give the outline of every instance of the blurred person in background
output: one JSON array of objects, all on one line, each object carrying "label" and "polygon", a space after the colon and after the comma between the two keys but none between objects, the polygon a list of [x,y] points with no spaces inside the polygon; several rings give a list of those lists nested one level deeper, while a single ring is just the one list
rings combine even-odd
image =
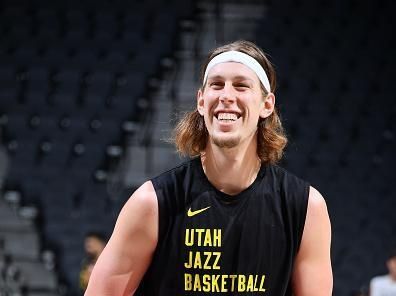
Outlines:
[{"label": "blurred person in background", "polygon": [[81,291],[85,291],[93,268],[96,262],[103,250],[106,244],[105,236],[98,232],[90,232],[85,235],[84,242],[84,247],[85,253],[84,258],[81,265],[79,280],[80,280],[80,284],[79,284]]},{"label": "blurred person in background", "polygon": [[370,283],[370,296],[396,296],[396,247],[390,253],[386,261],[386,265],[388,270],[388,274],[374,277]]}]

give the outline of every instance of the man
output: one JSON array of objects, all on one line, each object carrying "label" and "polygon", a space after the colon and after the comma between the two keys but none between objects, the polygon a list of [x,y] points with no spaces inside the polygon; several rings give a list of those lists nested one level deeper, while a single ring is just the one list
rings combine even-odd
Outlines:
[{"label": "man", "polygon": [[387,261],[386,259],[386,263],[388,270],[388,275],[377,276],[372,279],[370,283],[370,296],[392,296],[396,295],[396,249],[389,254]]},{"label": "man", "polygon": [[175,142],[179,151],[194,158],[143,184],[126,203],[120,214],[112,236],[95,267],[85,296],[114,295],[211,295],[221,293],[225,295],[266,295],[327,296],[332,294],[332,274],[330,256],[331,229],[325,202],[319,192],[301,180],[275,165],[282,155],[286,142],[280,120],[275,109],[275,71],[262,51],[255,44],[245,41],[238,41],[215,49],[209,56],[203,68],[201,77],[202,85],[197,94],[197,110],[187,114],[176,127]]},{"label": "man", "polygon": [[84,244],[85,256],[82,262],[80,273],[80,290],[85,291],[93,268],[98,258],[106,245],[106,241],[105,236],[98,232],[90,232],[85,235]]}]

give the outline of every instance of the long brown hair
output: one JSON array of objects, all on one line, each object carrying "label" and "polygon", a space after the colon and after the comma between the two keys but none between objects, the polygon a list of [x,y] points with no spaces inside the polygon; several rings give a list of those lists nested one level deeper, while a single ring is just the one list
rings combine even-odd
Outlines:
[{"label": "long brown hair", "polygon": [[[184,117],[177,124],[174,131],[173,140],[179,153],[185,156],[197,156],[205,149],[207,144],[209,135],[204,122],[203,116],[200,115],[197,110],[185,113]],[[274,164],[280,160],[287,142],[286,136],[276,109],[276,107],[272,114],[268,117],[264,119],[260,118],[258,123],[257,136],[257,153],[262,162]],[[204,64],[202,65],[200,78],[202,90],[204,88],[203,81],[204,72],[209,62],[217,55],[221,53],[233,50],[242,52],[249,55],[257,60],[261,65],[265,71],[270,82],[271,90],[274,94],[276,87],[276,77],[274,68],[262,50],[252,42],[240,40],[219,47],[210,52]],[[261,85],[264,97],[269,93]]]}]

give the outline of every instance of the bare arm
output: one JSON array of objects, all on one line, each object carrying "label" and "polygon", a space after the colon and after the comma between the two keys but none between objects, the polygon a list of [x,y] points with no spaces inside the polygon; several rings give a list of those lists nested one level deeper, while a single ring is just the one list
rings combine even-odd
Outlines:
[{"label": "bare arm", "polygon": [[326,205],[325,201],[319,192],[312,187],[310,189],[307,212],[304,230],[300,247],[296,258],[292,281],[293,281],[293,290],[295,296],[328,296],[332,295],[333,280],[330,253],[331,235],[331,227]]},{"label": "bare arm", "polygon": [[85,296],[128,296],[133,295],[139,284],[151,261],[153,253],[156,247],[158,238],[158,206],[155,192],[151,182],[146,182],[136,191],[126,203],[120,213],[118,218],[112,236],[96,263],[89,281]]}]

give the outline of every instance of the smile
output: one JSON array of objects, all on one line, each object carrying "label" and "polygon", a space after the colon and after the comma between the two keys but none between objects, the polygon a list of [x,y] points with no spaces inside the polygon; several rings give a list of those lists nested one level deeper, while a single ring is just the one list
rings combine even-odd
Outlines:
[{"label": "smile", "polygon": [[232,122],[237,120],[237,119],[241,116],[234,113],[222,112],[220,112],[215,115],[215,116],[219,121],[226,122]]}]

